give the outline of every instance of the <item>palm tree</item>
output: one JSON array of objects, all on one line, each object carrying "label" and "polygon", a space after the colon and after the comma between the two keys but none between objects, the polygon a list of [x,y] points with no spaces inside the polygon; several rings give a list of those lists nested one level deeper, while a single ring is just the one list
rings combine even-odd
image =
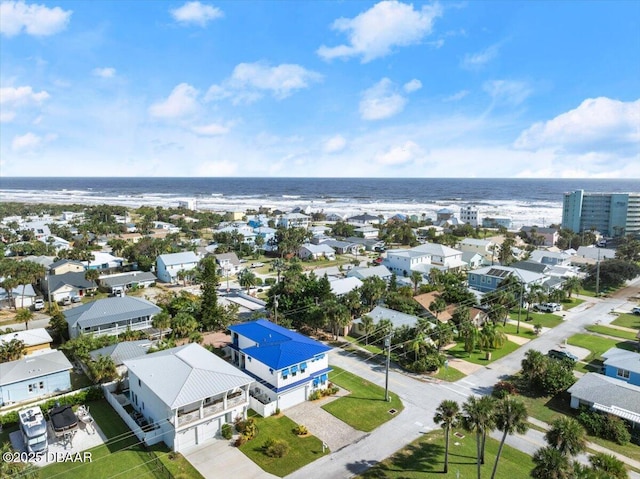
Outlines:
[{"label": "palm tree", "polygon": [[438,297],[434,299],[434,301],[429,305],[429,309],[435,316],[437,320],[438,318],[439,314],[445,310],[447,305],[445,301],[442,298]]},{"label": "palm tree", "polygon": [[569,298],[571,298],[574,291],[579,292],[582,285],[582,281],[578,276],[573,276],[568,278],[564,280],[563,288],[567,293]]},{"label": "palm tree", "polygon": [[94,282],[98,280],[100,276],[100,272],[96,269],[87,269],[84,276],[87,281],[89,281]]},{"label": "palm tree", "polygon": [[528,414],[525,404],[520,400],[510,396],[506,396],[496,404],[495,417],[495,423],[498,430],[503,431],[503,435],[499,446],[491,477],[491,479],[495,478],[498,464],[507,435],[511,435],[515,433],[524,434],[528,429]]},{"label": "palm tree", "polygon": [[453,338],[453,332],[452,325],[448,323],[443,323],[439,321],[436,323],[435,334],[435,338],[438,352],[441,352],[442,347],[452,342]]},{"label": "palm tree", "polygon": [[111,356],[103,355],[99,355],[97,359],[89,362],[89,371],[93,379],[96,384],[115,379],[117,376],[117,371],[115,363]]},{"label": "palm tree", "polygon": [[538,303],[543,301],[546,295],[543,286],[538,284],[532,284],[529,288],[525,294],[525,300],[527,303],[527,313],[526,320],[530,320],[530,314],[533,304]]},{"label": "palm tree", "polygon": [[160,340],[162,340],[165,330],[170,327],[171,322],[171,318],[168,312],[164,310],[152,317],[152,326],[155,328],[160,330]]},{"label": "palm tree", "polygon": [[547,446],[539,449],[533,454],[533,461],[535,465],[534,469],[530,473],[531,477],[535,479],[569,479],[573,477],[573,468],[567,456],[551,446]]},{"label": "palm tree", "polygon": [[368,345],[369,338],[371,334],[375,331],[375,326],[374,321],[372,317],[368,315],[363,315],[361,318],[361,324],[365,339],[365,344]]},{"label": "palm tree", "polygon": [[451,428],[457,426],[460,416],[460,412],[458,402],[451,400],[443,400],[437,408],[433,419],[436,424],[440,424],[445,432],[445,453],[444,474],[448,472],[449,435]]},{"label": "palm tree", "polygon": [[417,294],[418,285],[419,285],[422,280],[423,276],[422,275],[419,271],[412,271],[410,277],[414,287],[414,295]]},{"label": "palm tree", "polygon": [[605,473],[607,478],[614,479],[628,479],[628,474],[626,469],[624,463],[614,456],[606,453],[599,452],[588,457],[594,471],[601,471]]},{"label": "palm tree", "polygon": [[528,381],[529,387],[533,388],[539,384],[539,382],[546,370],[547,358],[539,351],[531,349],[526,352],[524,358],[521,362],[521,366],[523,375]]},{"label": "palm tree", "polygon": [[25,352],[25,345],[23,341],[14,338],[10,341],[4,341],[0,343],[0,363],[14,361],[18,360],[22,358]]},{"label": "palm tree", "polygon": [[256,285],[257,279],[256,275],[252,271],[248,269],[244,269],[238,276],[238,281],[241,286],[247,288],[247,295],[250,291],[250,288]]},{"label": "palm tree", "polygon": [[25,326],[25,329],[29,330],[28,329],[28,324],[31,319],[33,319],[33,313],[30,309],[26,308],[21,308],[17,313],[15,317],[16,321],[23,322],[24,322]]},{"label": "palm tree", "polygon": [[494,399],[490,396],[484,396],[480,398],[471,395],[462,406],[464,412],[463,421],[463,425],[466,430],[471,432],[476,431],[477,455],[477,478],[481,479],[481,466],[484,456],[484,440],[483,438],[487,431],[493,427],[493,415]]},{"label": "palm tree", "polygon": [[550,446],[558,450],[561,454],[565,455],[574,456],[586,449],[586,433],[580,422],[570,417],[563,416],[556,418],[551,424],[551,428],[545,433],[545,439]]}]

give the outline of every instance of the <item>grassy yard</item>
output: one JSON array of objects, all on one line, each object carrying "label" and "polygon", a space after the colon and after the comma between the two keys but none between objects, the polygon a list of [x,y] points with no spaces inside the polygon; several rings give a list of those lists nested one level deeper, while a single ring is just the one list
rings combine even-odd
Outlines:
[{"label": "grassy yard", "polygon": [[[258,432],[255,438],[242,445],[239,449],[248,457],[264,470],[281,478],[330,452],[326,450],[323,454],[322,441],[311,435],[304,437],[297,436],[293,431],[297,424],[285,416],[274,416],[263,418],[255,414],[254,415]],[[263,446],[269,438],[286,440],[290,447],[288,454],[281,458],[273,458],[266,455],[263,451]]]},{"label": "grassy yard", "polygon": [[388,410],[394,409],[399,412],[404,408],[403,404],[396,394],[389,392],[390,402],[385,401],[385,393],[384,389],[360,377],[332,365],[333,370],[329,377],[330,381],[351,392],[348,396],[342,397],[325,405],[323,409],[358,430],[369,432],[394,417]]},{"label": "grassy yard", "polygon": [[[543,313],[531,311],[529,315],[530,320],[526,322],[532,325],[541,324],[543,327],[552,328],[562,323],[563,321],[561,317],[554,314],[548,313]],[[518,311],[513,309],[510,313],[510,318],[517,322],[518,316]],[[525,321],[527,317],[526,310],[523,309],[521,313],[521,322]]]},{"label": "grassy yard", "polygon": [[[506,326],[500,326],[500,327],[504,333],[514,335],[528,339],[533,339],[537,337],[533,330],[527,327],[522,326],[523,322],[521,321],[520,333],[517,333],[517,324],[507,323]],[[526,324],[529,325],[529,323]]]},{"label": "grassy yard", "polygon": [[623,327],[634,328],[640,330],[640,315],[635,315],[626,313],[625,314],[621,314],[618,318],[613,321],[612,320],[612,324]]},{"label": "grassy yard", "polygon": [[480,365],[486,365],[509,354],[519,348],[517,344],[507,340],[502,348],[493,350],[491,350],[491,360],[486,360],[486,353],[480,350],[476,350],[470,354],[465,351],[463,343],[459,343],[454,347],[448,350],[448,353],[456,358],[465,360]]},{"label": "grassy yard", "polygon": [[384,350],[378,346],[373,344],[366,344],[358,338],[351,336],[345,336],[344,339],[349,342],[362,348],[374,354],[384,354]]},{"label": "grassy yard", "polygon": [[591,332],[617,337],[623,339],[634,341],[636,340],[636,335],[637,333],[625,331],[605,326],[597,325],[593,325],[586,328],[586,329]]},{"label": "grassy yard", "polygon": [[432,377],[446,381],[450,382],[454,382],[467,376],[466,374],[453,367],[450,366],[446,367],[442,367],[438,370],[438,374],[432,375]]},{"label": "grassy yard", "polygon": [[83,373],[76,373],[75,371],[71,371],[70,376],[72,388],[74,390],[80,389],[85,387],[92,386],[93,382]]},{"label": "grassy yard", "polygon": [[585,300],[574,297],[570,298],[567,298],[563,300],[562,301],[562,305],[564,310],[569,310],[583,303],[584,303]]},{"label": "grassy yard", "polygon": [[[371,468],[359,477],[366,479],[417,479],[436,478],[440,479],[476,478],[476,449],[475,434],[464,431],[459,431],[465,437],[459,438],[452,434],[450,438],[449,461],[449,470],[448,474],[443,474],[444,456],[444,435],[442,430],[435,430],[421,437],[397,452],[389,458]],[[498,466],[496,478],[501,479],[526,478],[533,467],[531,457],[505,444]],[[489,477],[494,464],[499,442],[491,438],[487,438],[485,463],[482,467],[482,477]]]},{"label": "grassy yard", "polygon": [[576,370],[583,372],[599,372],[602,365],[602,354],[612,347],[634,351],[636,347],[637,342],[633,342],[608,338],[595,334],[583,333],[579,333],[567,339],[568,344],[578,346],[588,349],[592,352],[584,359],[584,363],[580,362],[576,364]]},{"label": "grassy yard", "polygon": [[[138,444],[138,440],[105,400],[89,403],[92,415],[99,426],[108,439],[106,444],[91,449],[92,455],[92,462],[75,464],[61,463],[52,464],[41,469],[41,478],[50,477],[76,479],[107,479],[115,476],[145,478],[162,478],[153,461],[157,456],[155,452],[146,450],[142,445]],[[199,478],[200,474],[188,464],[182,456],[178,455],[173,461],[175,470],[182,469],[188,472],[188,477]],[[166,452],[166,448],[162,449],[158,448],[162,453]]]}]

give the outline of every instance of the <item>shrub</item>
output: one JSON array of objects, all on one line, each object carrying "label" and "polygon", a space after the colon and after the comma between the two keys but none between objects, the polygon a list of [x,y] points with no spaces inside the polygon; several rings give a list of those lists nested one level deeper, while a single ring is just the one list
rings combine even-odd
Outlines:
[{"label": "shrub", "polygon": [[319,399],[323,396],[322,390],[314,390],[311,394],[310,392],[308,399],[309,401],[313,401]]},{"label": "shrub", "polygon": [[224,425],[223,423],[221,430],[221,434],[223,438],[228,440],[232,438],[233,433],[233,429],[231,425],[227,423],[225,423]]},{"label": "shrub", "polygon": [[234,443],[235,447],[239,447],[246,443],[248,440],[245,436],[241,435],[237,437]]},{"label": "shrub", "polygon": [[606,438],[622,445],[628,444],[630,442],[631,436],[626,423],[619,417],[612,415],[607,415],[606,417],[604,434]]},{"label": "shrub", "polygon": [[292,431],[297,435],[305,435],[309,433],[308,429],[303,425],[299,425]]},{"label": "shrub", "polygon": [[515,385],[509,382],[505,381],[500,381],[494,385],[492,392],[492,396],[497,397],[495,398],[501,399],[509,395],[517,395],[518,391]]},{"label": "shrub", "polygon": [[533,329],[534,333],[536,336],[540,334],[542,330],[542,326],[540,323],[536,323]]},{"label": "shrub", "polygon": [[248,440],[253,439],[257,433],[257,429],[254,418],[251,417],[244,420],[237,418],[235,422],[235,427],[238,432]]},{"label": "shrub", "polygon": [[608,414],[604,414],[583,408],[577,417],[579,422],[584,426],[588,433],[602,438],[610,440],[622,445],[627,444],[631,439],[631,435],[625,422],[620,418],[616,416]]},{"label": "shrub", "polygon": [[285,440],[279,439],[268,439],[263,446],[264,452],[267,456],[277,458],[281,458],[288,454],[289,450],[289,444]]},{"label": "shrub", "polygon": [[264,280],[264,284],[267,285],[271,286],[276,284],[277,281],[276,278],[265,278]]},{"label": "shrub", "polygon": [[276,408],[274,412],[275,417],[276,416],[280,415],[281,411],[280,408]]}]

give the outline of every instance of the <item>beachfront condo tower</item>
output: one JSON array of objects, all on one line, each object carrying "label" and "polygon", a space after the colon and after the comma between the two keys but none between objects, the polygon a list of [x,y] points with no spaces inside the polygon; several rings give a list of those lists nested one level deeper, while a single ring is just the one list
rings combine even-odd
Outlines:
[{"label": "beachfront condo tower", "polygon": [[602,193],[586,192],[582,189],[573,192],[565,193],[563,203],[562,227],[567,228],[577,233],[584,231],[595,230],[606,236],[618,237],[630,234],[636,236],[640,235],[640,192],[628,193]]}]

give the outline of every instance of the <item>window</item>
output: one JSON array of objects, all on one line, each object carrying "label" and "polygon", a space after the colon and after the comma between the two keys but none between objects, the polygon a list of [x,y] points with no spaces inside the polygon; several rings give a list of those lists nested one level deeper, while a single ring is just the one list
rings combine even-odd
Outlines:
[{"label": "window", "polygon": [[140,388],[141,386],[141,381],[142,380],[138,379],[138,384]]},{"label": "window", "polygon": [[44,383],[45,382],[41,381],[39,383],[39,389],[44,389]]},{"label": "window", "polygon": [[34,392],[37,388],[38,384],[37,383],[33,383],[28,385],[28,389],[29,393]]},{"label": "window", "polygon": [[624,379],[629,379],[630,375],[630,373],[628,370],[620,369],[621,368],[617,369],[617,376]]}]

